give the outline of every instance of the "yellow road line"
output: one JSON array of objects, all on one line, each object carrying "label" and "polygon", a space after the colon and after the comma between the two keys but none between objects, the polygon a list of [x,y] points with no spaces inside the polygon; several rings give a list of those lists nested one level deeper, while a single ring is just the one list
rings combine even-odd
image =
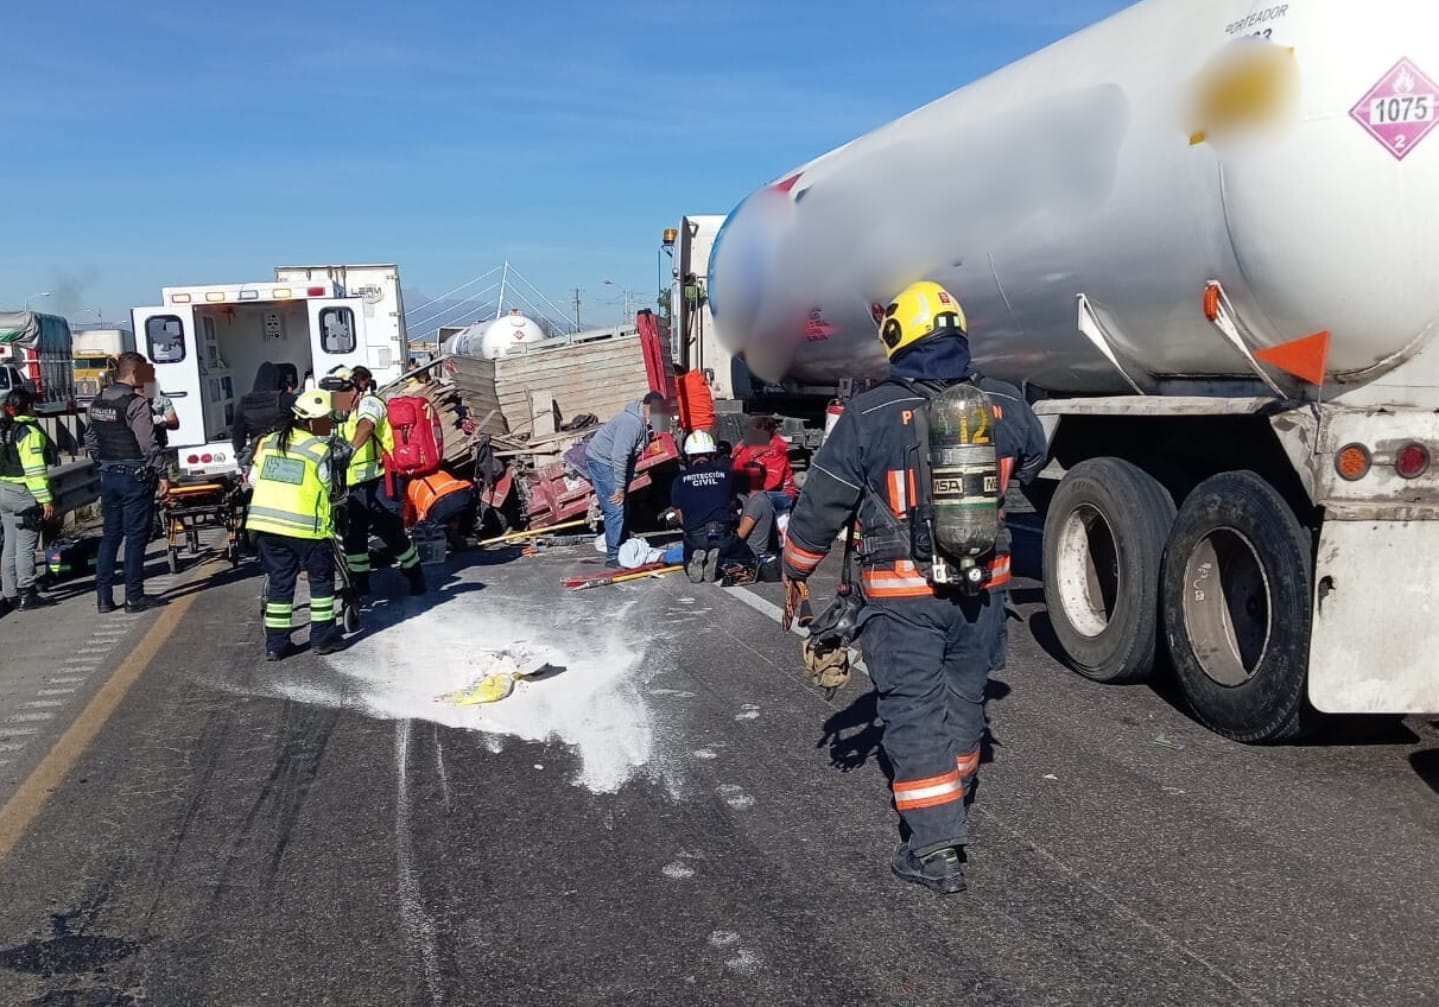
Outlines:
[{"label": "yellow road line", "polygon": [[6,804],[0,808],[0,861],[5,860],[43,809],[51,794],[58,788],[174,631],[199,594],[195,591],[170,603],[130,653]]}]

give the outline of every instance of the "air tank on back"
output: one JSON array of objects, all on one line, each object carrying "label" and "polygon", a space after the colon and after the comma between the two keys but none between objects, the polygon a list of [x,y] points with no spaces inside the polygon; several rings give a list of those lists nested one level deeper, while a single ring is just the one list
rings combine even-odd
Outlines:
[{"label": "air tank on back", "polygon": [[872,311],[913,280],[928,278],[947,285],[966,306],[975,363],[987,374],[1064,393],[1128,393],[1125,367],[1165,392],[1175,380],[1254,379],[1252,366],[1206,315],[1205,286],[1215,280],[1249,344],[1262,348],[1329,331],[1328,393],[1403,402],[1439,396],[1439,367],[1429,353],[1393,374],[1427,345],[1439,324],[1439,219],[1439,136],[1428,135],[1439,114],[1439,5],[1430,0],[1374,0],[1360,8],[1344,0],[1147,0],[793,170],[748,198],[728,217],[712,252],[709,294],[719,338],[761,377],[818,384],[884,373]]},{"label": "air tank on back", "polygon": [[512,309],[508,314],[487,322],[476,323],[457,333],[445,343],[444,353],[492,360],[502,356],[513,348],[538,342],[546,338],[544,331],[538,324],[521,313],[519,309]]},{"label": "air tank on back", "polygon": [[950,560],[959,576],[948,576],[941,567],[946,564],[936,563],[935,580],[947,582],[964,582],[979,559],[995,549],[998,525],[999,483],[995,443],[993,406],[985,393],[971,382],[955,383],[934,395],[926,409],[929,443],[933,540],[938,560]]}]

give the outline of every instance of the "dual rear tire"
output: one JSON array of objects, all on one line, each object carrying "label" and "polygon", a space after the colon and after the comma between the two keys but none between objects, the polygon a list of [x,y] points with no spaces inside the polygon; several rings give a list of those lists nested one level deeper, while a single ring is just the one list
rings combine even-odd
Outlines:
[{"label": "dual rear tire", "polygon": [[1165,487],[1138,466],[1118,458],[1098,458],[1077,465],[1064,477],[1049,506],[1044,535],[1045,597],[1054,634],[1076,672],[1101,683],[1133,683],[1150,677],[1166,650],[1180,689],[1195,718],[1223,736],[1249,743],[1285,741],[1299,735],[1309,708],[1305,702],[1312,572],[1310,537],[1280,494],[1253,472],[1225,472],[1201,482],[1177,508]]}]

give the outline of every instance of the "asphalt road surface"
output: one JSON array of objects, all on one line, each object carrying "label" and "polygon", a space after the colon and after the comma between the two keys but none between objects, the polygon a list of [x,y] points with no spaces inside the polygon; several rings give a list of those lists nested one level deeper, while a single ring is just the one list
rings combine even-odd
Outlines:
[{"label": "asphalt road surface", "polygon": [[[896,837],[869,685],[860,675],[829,702],[803,680],[797,641],[773,620],[774,588],[732,593],[671,578],[572,593],[558,583],[594,556],[574,549],[453,569],[431,598],[377,603],[362,637],[341,655],[262,662],[256,577],[213,566],[189,571],[168,585],[174,602],[160,613],[96,620],[90,596],[78,591],[59,613],[0,619],[0,760],[0,1004],[83,1007],[232,1005],[879,1004],[1439,1004],[1439,731],[1428,721],[1360,725],[1319,745],[1248,749],[1207,734],[1155,689],[1097,687],[1063,670],[1053,657],[1039,593],[1031,582],[1014,591],[1008,668],[992,684],[992,745],[981,781],[968,893],[943,900],[892,879],[887,865]],[[542,667],[551,673],[492,706],[460,706],[453,697],[486,670]],[[387,572],[376,587],[400,592],[400,579]]]}]

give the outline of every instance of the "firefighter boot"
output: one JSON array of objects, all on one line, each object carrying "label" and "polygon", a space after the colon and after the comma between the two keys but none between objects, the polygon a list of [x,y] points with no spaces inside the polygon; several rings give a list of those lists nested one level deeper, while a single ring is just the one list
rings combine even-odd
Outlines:
[{"label": "firefighter boot", "polygon": [[913,853],[907,842],[899,845],[895,852],[892,862],[893,873],[902,880],[923,885],[936,894],[954,894],[966,890],[967,884],[963,870],[961,849],[947,847],[920,857]]},{"label": "firefighter boot", "polygon": [[423,596],[428,592],[422,567],[417,564],[405,571],[409,582],[410,595],[414,597]]}]

